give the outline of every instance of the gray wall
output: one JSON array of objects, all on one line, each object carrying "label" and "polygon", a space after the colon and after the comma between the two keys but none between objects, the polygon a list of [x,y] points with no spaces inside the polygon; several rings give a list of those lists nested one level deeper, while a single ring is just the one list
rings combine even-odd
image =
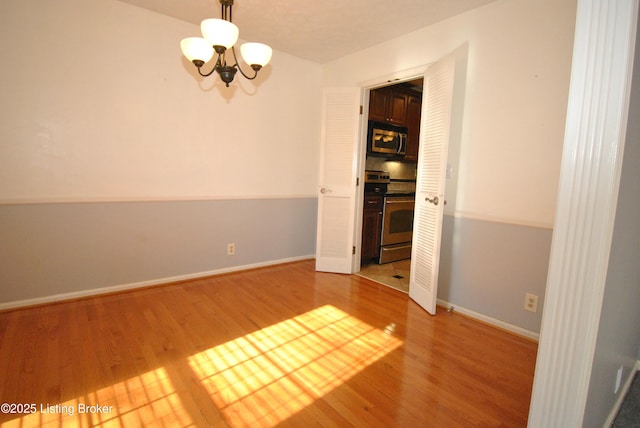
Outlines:
[{"label": "gray wall", "polygon": [[[0,205],[0,308],[8,303],[150,281],[160,282],[164,279],[241,266],[311,256],[315,253],[315,241],[317,198],[270,199],[143,202],[114,202]],[[227,256],[227,243],[236,243],[236,255]]]},{"label": "gray wall", "polygon": [[622,385],[631,376],[634,363],[640,359],[640,172],[640,123],[637,119],[640,115],[640,38],[636,36],[635,59],[626,137],[615,224],[595,353],[584,420],[584,427],[602,427],[619,397],[620,392],[614,394],[615,382],[618,368],[623,367]]},{"label": "gray wall", "polygon": [[[450,216],[445,216],[443,225],[438,288],[438,299],[451,303],[454,307],[458,305],[500,321],[516,326],[538,334],[540,329],[551,243],[552,229],[534,227]],[[525,293],[537,295],[539,299],[536,313],[524,311]]]}]

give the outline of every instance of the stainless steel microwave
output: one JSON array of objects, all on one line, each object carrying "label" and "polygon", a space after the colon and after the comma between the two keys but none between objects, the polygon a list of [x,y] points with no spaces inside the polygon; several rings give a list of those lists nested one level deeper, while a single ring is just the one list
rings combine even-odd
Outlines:
[{"label": "stainless steel microwave", "polygon": [[368,141],[367,146],[368,154],[375,156],[398,157],[404,156],[406,152],[407,138],[407,128],[398,126],[390,125],[383,122],[369,121],[368,132]]}]

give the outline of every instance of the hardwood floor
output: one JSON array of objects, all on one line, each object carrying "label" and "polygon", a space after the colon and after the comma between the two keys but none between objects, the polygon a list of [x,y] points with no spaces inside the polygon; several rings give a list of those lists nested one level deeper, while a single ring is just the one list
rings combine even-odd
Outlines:
[{"label": "hardwood floor", "polygon": [[0,313],[0,403],[13,403],[16,413],[0,412],[1,426],[292,426],[423,427],[526,426],[537,344],[443,310],[433,318],[402,293],[358,276],[317,273],[312,260],[128,292]]}]

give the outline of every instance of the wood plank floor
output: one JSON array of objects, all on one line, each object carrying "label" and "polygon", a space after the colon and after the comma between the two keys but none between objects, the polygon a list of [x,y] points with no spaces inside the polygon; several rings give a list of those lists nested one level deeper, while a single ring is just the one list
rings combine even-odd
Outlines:
[{"label": "wood plank floor", "polygon": [[13,403],[12,413],[0,412],[0,425],[5,426],[285,426],[427,427],[526,426],[537,344],[443,310],[434,317],[427,314],[405,294],[355,275],[315,273],[312,260],[133,291],[0,313],[0,403]]}]

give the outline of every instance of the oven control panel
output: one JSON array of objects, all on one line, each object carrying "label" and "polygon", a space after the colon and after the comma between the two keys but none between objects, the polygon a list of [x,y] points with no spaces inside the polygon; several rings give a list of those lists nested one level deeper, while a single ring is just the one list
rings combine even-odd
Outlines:
[{"label": "oven control panel", "polygon": [[390,181],[390,173],[385,171],[378,171],[367,170],[365,173],[365,183],[375,183],[388,184]]}]

